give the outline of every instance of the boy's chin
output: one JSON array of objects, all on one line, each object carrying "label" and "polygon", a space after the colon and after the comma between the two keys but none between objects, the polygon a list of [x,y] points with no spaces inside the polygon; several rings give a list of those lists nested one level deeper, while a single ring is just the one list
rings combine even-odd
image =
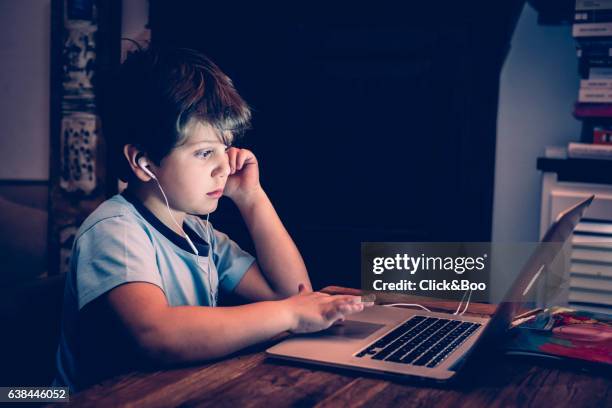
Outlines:
[{"label": "boy's chin", "polygon": [[204,216],[215,211],[218,207],[218,200],[217,202],[213,204],[209,204],[205,206],[202,206],[197,209],[196,215]]}]

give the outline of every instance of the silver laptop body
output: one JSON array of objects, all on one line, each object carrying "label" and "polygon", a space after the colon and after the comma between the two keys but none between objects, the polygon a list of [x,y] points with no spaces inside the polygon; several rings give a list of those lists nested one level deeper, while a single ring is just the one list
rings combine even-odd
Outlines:
[{"label": "silver laptop body", "polygon": [[[552,246],[541,246],[535,250],[515,280],[493,315],[489,317],[475,317],[375,305],[348,317],[344,323],[316,333],[293,336],[268,349],[267,354],[272,357],[383,374],[419,377],[440,381],[450,380],[467,359],[472,351],[491,342],[499,342],[506,334],[512,320],[524,303],[518,301],[545,265],[552,261],[558,253],[551,253]],[[586,208],[595,197],[591,196],[563,212],[545,234],[542,242],[564,242],[569,238]]]}]

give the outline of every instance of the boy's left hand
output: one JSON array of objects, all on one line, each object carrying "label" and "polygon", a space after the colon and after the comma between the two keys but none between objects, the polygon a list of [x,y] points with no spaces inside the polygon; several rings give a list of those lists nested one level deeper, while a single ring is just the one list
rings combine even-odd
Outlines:
[{"label": "boy's left hand", "polygon": [[230,174],[226,183],[223,194],[231,199],[235,202],[248,199],[251,194],[260,190],[258,163],[254,154],[250,151],[246,149],[241,149],[232,147],[227,150],[227,154],[229,159],[230,170]]}]

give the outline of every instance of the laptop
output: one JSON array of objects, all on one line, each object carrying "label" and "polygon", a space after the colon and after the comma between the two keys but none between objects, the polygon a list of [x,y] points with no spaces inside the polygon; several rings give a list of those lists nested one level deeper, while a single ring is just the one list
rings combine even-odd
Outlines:
[{"label": "laptop", "polygon": [[[266,350],[268,356],[277,358],[394,376],[422,378],[444,383],[455,377],[474,351],[503,341],[513,320],[530,301],[526,295],[545,267],[554,260],[562,246],[540,244],[533,252],[492,316],[478,317],[425,311],[375,305],[348,317],[344,323],[320,332],[293,336]],[[571,235],[594,196],[591,196],[562,212],[543,237],[541,243],[557,242],[564,243]]]}]

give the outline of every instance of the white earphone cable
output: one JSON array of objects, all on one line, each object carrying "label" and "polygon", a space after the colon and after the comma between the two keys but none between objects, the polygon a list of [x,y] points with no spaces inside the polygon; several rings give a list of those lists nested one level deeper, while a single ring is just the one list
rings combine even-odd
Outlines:
[{"label": "white earphone cable", "polygon": [[457,308],[453,314],[454,315],[458,315],[459,311],[459,309],[460,311],[467,293],[467,291],[464,291],[461,299],[457,307]]},{"label": "white earphone cable", "polygon": [[171,218],[175,224],[183,234],[184,238],[185,238],[192,249],[195,252],[196,256],[199,254],[195,246],[187,234],[186,234],[181,226],[174,217],[171,210],[170,209],[168,200],[162,187],[157,178],[154,178],[161,192],[166,204],[167,210]]},{"label": "white earphone cable", "polygon": [[217,299],[218,291],[213,288],[211,274],[211,270],[210,265],[213,261],[211,254],[212,240],[211,229],[209,221],[209,217],[210,213],[208,213],[206,217],[207,240],[208,246],[208,277],[210,293],[211,300],[214,307],[217,303]]},{"label": "white earphone cable", "polygon": [[[217,291],[213,288],[212,281],[212,276],[210,263],[212,262],[211,254],[210,253],[212,244],[211,239],[209,219],[209,214],[207,214],[206,221],[206,225],[208,242],[208,254],[207,252],[208,261],[206,273],[209,286],[209,295],[211,302],[211,306],[216,306],[217,300]],[[167,197],[160,183],[157,178],[153,177],[157,184],[161,192],[165,202],[168,213],[175,224],[183,234],[184,237],[195,254],[196,263],[198,267],[203,269],[199,260],[199,252],[187,234],[179,224],[172,213]]]},{"label": "white earphone cable", "polygon": [[[459,303],[457,308],[453,314],[454,315],[458,315],[462,316],[467,310],[469,306],[472,292],[471,288],[469,291],[465,291]],[[405,306],[410,307],[417,307],[429,312],[432,312],[424,306],[419,304],[405,303],[395,303],[391,304],[386,304],[382,306],[389,307]],[[463,304],[466,294],[469,294],[463,310],[460,314],[459,312]]]},{"label": "white earphone cable", "polygon": [[403,303],[395,303],[391,304],[385,304],[382,306],[389,307],[405,306],[410,307],[418,307],[428,312],[431,312],[431,310],[430,310],[424,306],[419,304]]},{"label": "white earphone cable", "polygon": [[461,313],[460,312],[461,317],[467,310],[469,306],[472,292],[471,288],[469,291],[469,295],[467,299],[465,307]]}]

